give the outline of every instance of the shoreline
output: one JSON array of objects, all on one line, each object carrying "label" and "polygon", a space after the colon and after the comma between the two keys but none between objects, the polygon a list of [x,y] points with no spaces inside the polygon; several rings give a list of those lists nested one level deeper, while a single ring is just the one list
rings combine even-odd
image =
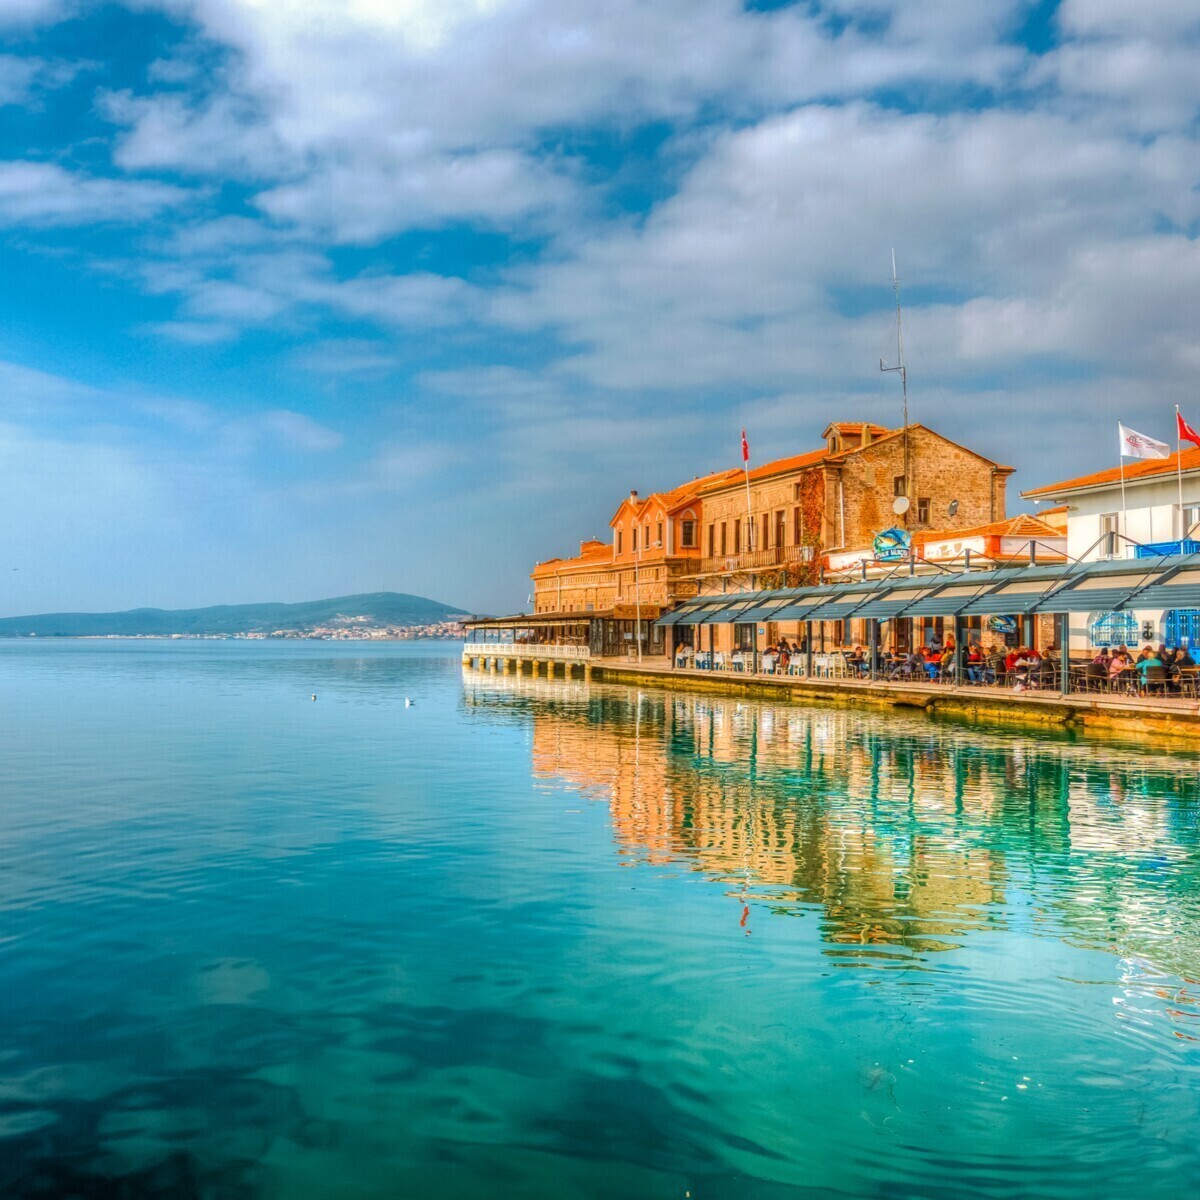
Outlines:
[{"label": "shoreline", "polygon": [[971,721],[1028,726],[1053,727],[1075,731],[1163,737],[1200,746],[1200,702],[1149,698],[1028,692],[1008,693],[956,685],[814,680],[762,677],[740,678],[736,675],[716,678],[706,671],[592,661],[590,668],[593,679],[624,683],[645,683],[732,695],[886,710],[921,710],[931,716],[950,716]]}]

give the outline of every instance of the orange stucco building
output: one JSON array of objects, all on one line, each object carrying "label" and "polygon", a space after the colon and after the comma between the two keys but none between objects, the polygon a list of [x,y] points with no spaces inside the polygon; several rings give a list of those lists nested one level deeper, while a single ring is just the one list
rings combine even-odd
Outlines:
[{"label": "orange stucco building", "polygon": [[[919,424],[891,430],[869,422],[834,422],[825,427],[822,447],[742,469],[735,466],[644,497],[634,491],[620,501],[610,521],[610,541],[584,540],[577,555],[540,562],[532,571],[534,614],[542,623],[575,621],[574,630],[587,630],[594,654],[615,654],[631,647],[641,628],[644,653],[664,654],[663,631],[652,625],[657,616],[680,600],[711,592],[742,592],[816,582],[838,552],[864,544],[888,525],[901,524],[915,535],[924,530],[976,530],[1004,519],[1006,481],[1012,470]],[[897,516],[893,507],[900,496],[909,499],[908,511]]]}]

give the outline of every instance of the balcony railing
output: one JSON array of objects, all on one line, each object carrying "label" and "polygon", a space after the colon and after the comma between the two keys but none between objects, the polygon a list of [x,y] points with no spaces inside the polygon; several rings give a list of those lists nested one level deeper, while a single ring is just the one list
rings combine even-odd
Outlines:
[{"label": "balcony railing", "polygon": [[586,660],[590,658],[590,650],[588,646],[539,643],[466,642],[463,649],[463,657],[500,657],[525,659]]},{"label": "balcony railing", "polygon": [[707,557],[700,560],[696,574],[708,574],[764,569],[796,563],[812,562],[814,547],[790,545],[773,547],[729,555]]}]

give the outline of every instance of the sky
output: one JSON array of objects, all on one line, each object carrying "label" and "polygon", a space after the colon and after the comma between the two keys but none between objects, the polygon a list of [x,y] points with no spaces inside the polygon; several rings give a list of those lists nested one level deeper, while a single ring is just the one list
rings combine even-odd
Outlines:
[{"label": "sky", "polygon": [[533,564],[603,536],[618,501],[739,463],[743,425],[756,462],[815,448],[831,419],[900,424],[899,378],[878,368],[896,357],[892,251],[900,274],[912,418],[1017,469],[1012,492],[1116,464],[1116,422],[1171,440],[1175,405],[1200,422],[1200,9],[1194,0],[757,0],[0,0],[0,469],[2,614],[307,599],[381,589],[419,593],[474,612],[520,611]]}]

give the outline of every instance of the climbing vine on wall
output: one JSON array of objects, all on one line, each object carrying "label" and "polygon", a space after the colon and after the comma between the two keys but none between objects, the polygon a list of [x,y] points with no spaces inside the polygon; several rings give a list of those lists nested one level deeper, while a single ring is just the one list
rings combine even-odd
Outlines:
[{"label": "climbing vine on wall", "polygon": [[810,586],[820,582],[823,550],[821,535],[824,512],[824,480],[822,471],[812,470],[801,475],[798,504],[801,510],[803,532],[800,545],[811,548],[811,557],[806,561],[796,561],[759,573],[760,587],[769,590],[788,587]]}]

